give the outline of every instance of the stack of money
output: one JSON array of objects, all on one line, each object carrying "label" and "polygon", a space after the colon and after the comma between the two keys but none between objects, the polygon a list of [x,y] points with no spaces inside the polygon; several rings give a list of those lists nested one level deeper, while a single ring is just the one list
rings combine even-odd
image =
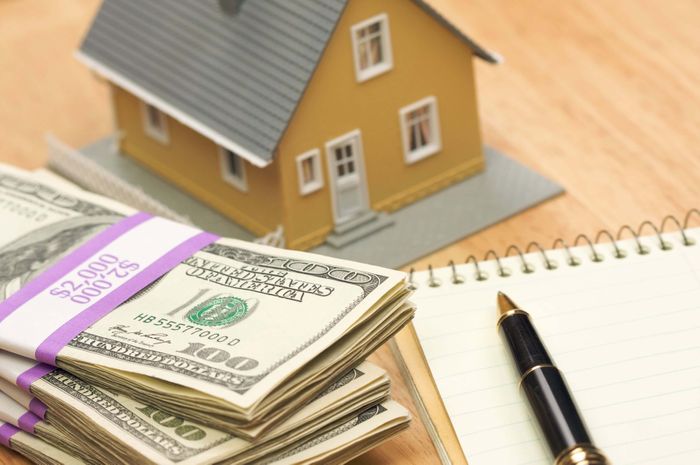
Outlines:
[{"label": "stack of money", "polygon": [[[353,457],[404,428],[407,424],[407,413],[400,405],[388,400],[389,383],[384,370],[365,362],[335,382],[319,396],[263,438],[252,442],[177,417],[119,394],[93,386],[60,369],[55,369],[43,376],[37,386],[51,403],[44,404],[15,387],[0,395],[0,420],[86,463],[131,464],[183,464],[301,463],[307,462],[334,463],[327,457],[338,456]],[[0,363],[14,365],[18,362],[32,366],[30,360],[19,360],[11,354],[0,353]],[[307,451],[313,445],[314,452]]]},{"label": "stack of money", "polygon": [[[58,266],[85,248],[84,244],[107,229],[138,214],[129,207],[56,180],[0,165],[0,350],[0,419],[13,434],[3,443],[40,463],[138,464],[342,463],[406,428],[410,417],[404,408],[389,399],[389,381],[382,369],[362,361],[412,319],[414,310],[403,273],[305,253],[282,250],[220,237],[187,257],[70,338],[45,365],[40,350],[28,350],[30,336],[13,313],[18,296],[55,271]],[[132,277],[141,271],[137,260],[105,254],[92,256],[76,266],[79,282],[58,274],[47,290],[52,299],[92,302],[110,298],[111,279]],[[69,463],[53,450],[65,452],[76,459]]]}]

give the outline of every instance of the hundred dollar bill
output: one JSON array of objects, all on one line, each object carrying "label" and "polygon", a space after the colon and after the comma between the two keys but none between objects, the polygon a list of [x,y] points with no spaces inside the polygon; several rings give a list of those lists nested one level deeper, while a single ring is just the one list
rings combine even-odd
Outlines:
[{"label": "hundred dollar bill", "polygon": [[[410,416],[406,410],[394,401],[388,401],[363,409],[341,422],[332,426],[304,441],[290,446],[281,452],[256,460],[257,464],[292,465],[313,464],[334,465],[344,463],[397,434],[407,427]],[[10,447],[39,465],[82,465],[86,463],[35,436],[15,429],[14,433],[9,440]],[[0,422],[0,430],[6,426]],[[224,461],[216,465],[225,465]]]},{"label": "hundred dollar bill", "polygon": [[[126,394],[140,401],[218,429],[253,439],[300,408],[333,380],[358,363],[412,319],[414,308],[407,300],[410,293],[401,272],[299,252],[288,251],[230,239],[222,238],[191,256],[103,318],[86,328],[57,353],[57,365],[85,380]],[[95,194],[58,188],[11,167],[0,166],[0,216],[4,226],[0,231],[0,298],[11,296],[56,261],[105,228],[134,213],[133,209]],[[103,256],[82,264],[77,272],[81,280],[58,280],[50,290],[56,299],[88,300],[102,294],[109,295],[112,284],[105,276],[121,276],[138,271],[133,260],[122,257]],[[0,321],[0,348],[18,353],[24,333],[10,329],[10,317]]]},{"label": "hundred dollar bill", "polygon": [[[53,370],[33,384],[32,392],[44,399],[48,408],[47,421],[73,443],[89,444],[93,455],[103,457],[102,461],[112,464],[204,465],[223,462],[230,464],[247,463],[291,444],[297,443],[362,408],[387,398],[389,394],[389,382],[385,372],[371,363],[365,362],[338,379],[318,397],[261,439],[251,442],[185,420],[107,390],[97,388],[60,369]],[[0,352],[0,366],[16,363],[12,355]],[[39,437],[57,445],[44,435],[42,423],[36,433]],[[90,431],[89,439],[81,435],[83,431]],[[13,417],[20,418],[16,408]]]}]

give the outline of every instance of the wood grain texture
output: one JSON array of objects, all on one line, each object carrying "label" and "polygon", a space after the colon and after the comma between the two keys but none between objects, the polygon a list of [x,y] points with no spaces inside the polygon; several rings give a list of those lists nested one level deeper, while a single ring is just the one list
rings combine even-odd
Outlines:
[{"label": "wood grain texture", "polygon": [[[624,223],[635,225],[646,219],[659,220],[664,214],[679,214],[700,204],[700,35],[696,32],[700,14],[700,3],[689,0],[612,0],[592,2],[584,0],[429,0],[476,40],[504,55],[507,61],[500,66],[476,65],[484,141],[565,186],[567,194],[452,245],[415,263],[417,267],[446,264],[449,259],[461,260],[470,254],[481,256],[492,248],[502,253],[511,242],[522,246],[535,239],[547,247],[559,236],[572,241],[579,232],[594,234],[601,228],[615,228]],[[111,126],[107,87],[71,57],[98,4],[98,0],[65,0],[56,3],[40,0],[0,1],[0,149],[0,160],[28,167],[39,167],[45,159],[43,133],[50,131],[77,147],[108,133]],[[415,464],[435,465],[439,462],[420,422],[414,421],[412,428],[399,437],[355,460],[354,465]],[[405,405],[413,405],[390,353],[385,347],[372,358],[389,371],[395,383],[394,396]],[[0,449],[0,465],[26,464],[10,452]]]}]

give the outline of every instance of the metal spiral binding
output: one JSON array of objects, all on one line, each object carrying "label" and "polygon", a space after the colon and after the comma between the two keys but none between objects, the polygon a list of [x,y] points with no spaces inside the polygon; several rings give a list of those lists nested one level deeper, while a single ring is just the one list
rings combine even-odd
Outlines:
[{"label": "metal spiral binding", "polygon": [[[647,220],[641,223],[636,230],[627,224],[620,227],[615,235],[608,230],[600,230],[592,240],[587,234],[579,234],[573,242],[573,248],[586,243],[590,251],[589,259],[595,262],[602,262],[605,257],[599,249],[609,243],[612,248],[612,256],[616,259],[623,259],[627,256],[627,252],[619,247],[618,242],[624,239],[626,232],[631,235],[636,244],[635,253],[645,255],[651,252],[650,248],[642,243],[640,238],[645,230],[650,228],[656,237],[659,248],[663,251],[671,250],[674,246],[662,237],[669,223],[673,223],[681,236],[683,246],[690,246],[695,245],[696,241],[685,233],[694,214],[700,217],[700,209],[693,208],[687,212],[682,222],[672,214],[664,217],[658,227],[652,222]],[[541,256],[544,269],[555,270],[559,264],[548,256],[545,250],[537,241],[528,243],[524,253],[517,245],[509,245],[504,255],[500,255],[492,249],[487,252],[482,261],[495,260],[498,275],[502,277],[509,277],[513,272],[502,264],[501,259],[513,256],[519,257],[521,271],[528,274],[536,271],[536,267],[525,259],[525,255],[537,251]],[[567,256],[566,265],[571,266],[577,266],[582,263],[581,259],[572,254],[570,247],[561,237],[553,241],[552,250],[563,248]],[[465,259],[464,264],[472,263],[475,271],[474,278],[478,281],[489,279],[489,275],[481,269],[480,262],[473,254]],[[450,260],[447,265],[451,270],[451,282],[456,285],[463,284],[467,279],[457,271],[457,265],[454,260]],[[435,275],[432,263],[428,267],[428,286],[433,287],[438,287],[442,285],[442,281]],[[411,268],[409,272],[408,281],[412,290],[417,288],[414,278],[415,269]],[[607,239],[606,243],[601,241]]]}]

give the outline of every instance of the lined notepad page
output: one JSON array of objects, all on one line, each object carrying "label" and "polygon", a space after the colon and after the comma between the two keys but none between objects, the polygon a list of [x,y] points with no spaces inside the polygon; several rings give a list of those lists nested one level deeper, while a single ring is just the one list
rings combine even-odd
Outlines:
[{"label": "lined notepad page", "polygon": [[595,246],[605,259],[595,264],[587,247],[570,249],[583,262],[577,267],[568,266],[563,250],[546,252],[559,264],[557,270],[545,270],[539,253],[524,256],[535,267],[535,273],[523,274],[519,257],[500,260],[512,273],[511,277],[498,277],[496,262],[481,262],[490,279],[476,282],[473,264],[458,266],[456,271],[467,280],[462,284],[451,284],[451,268],[436,269],[434,276],[442,282],[440,287],[428,287],[428,272],[415,273],[414,280],[419,287],[413,301],[419,306],[414,324],[440,393],[470,465],[550,465],[553,461],[519,391],[511,362],[496,331],[496,292],[502,290],[531,315],[534,323],[559,368],[563,371],[596,444],[617,465],[673,465],[700,462],[700,230],[688,230],[687,235],[696,239],[698,245],[683,246],[679,233],[664,236],[674,247],[668,251],[660,250],[656,236],[641,239],[651,249],[648,255],[637,255],[633,241],[619,242],[621,248],[627,252],[627,258],[614,259],[610,243]]}]

